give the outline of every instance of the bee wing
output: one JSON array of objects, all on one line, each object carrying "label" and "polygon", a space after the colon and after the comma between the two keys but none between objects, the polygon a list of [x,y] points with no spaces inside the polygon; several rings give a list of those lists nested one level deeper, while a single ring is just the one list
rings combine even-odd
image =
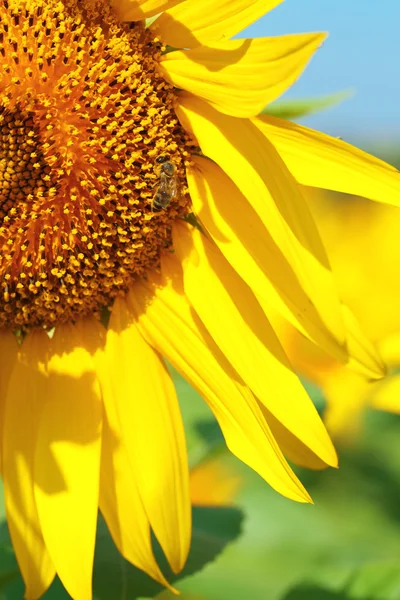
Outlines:
[{"label": "bee wing", "polygon": [[157,191],[170,195],[170,183],[169,179],[165,173],[161,172],[160,175],[159,184],[157,190]]},{"label": "bee wing", "polygon": [[176,200],[180,198],[180,187],[178,178],[176,174],[173,174],[175,175],[171,178],[170,179],[170,192],[171,200]]},{"label": "bee wing", "polygon": [[170,189],[170,182],[165,174],[161,173],[160,178],[159,184],[156,189],[155,193],[153,197],[152,205],[153,209],[160,210],[167,207],[171,200]]}]

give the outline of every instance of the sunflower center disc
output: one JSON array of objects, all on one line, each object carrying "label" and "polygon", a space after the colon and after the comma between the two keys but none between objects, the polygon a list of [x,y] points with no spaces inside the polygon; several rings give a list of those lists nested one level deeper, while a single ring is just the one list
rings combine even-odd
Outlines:
[{"label": "sunflower center disc", "polygon": [[[105,2],[69,0],[0,0],[0,279],[2,287],[0,298],[0,328],[48,327],[97,312],[136,278],[157,267],[160,251],[171,244],[171,221],[187,214],[190,200],[186,192],[184,166],[190,155],[190,144],[175,115],[173,108],[174,90],[159,74],[158,65],[162,50],[159,40],[139,23],[128,25],[117,24]],[[155,212],[153,201],[160,179],[160,166],[157,160],[168,155],[175,168],[176,186],[181,190],[166,207]]]}]

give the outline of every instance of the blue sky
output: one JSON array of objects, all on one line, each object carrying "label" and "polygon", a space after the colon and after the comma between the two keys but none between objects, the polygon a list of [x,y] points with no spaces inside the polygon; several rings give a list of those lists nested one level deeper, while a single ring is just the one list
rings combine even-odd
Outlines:
[{"label": "blue sky", "polygon": [[400,146],[400,0],[287,0],[249,28],[245,34],[254,37],[311,31],[328,31],[330,35],[323,46],[316,54],[302,77],[284,97],[289,98],[328,94],[336,91],[355,88],[355,96],[329,111],[307,118],[303,123],[333,135],[343,135],[350,141],[368,141],[371,137],[384,145],[397,140]]}]

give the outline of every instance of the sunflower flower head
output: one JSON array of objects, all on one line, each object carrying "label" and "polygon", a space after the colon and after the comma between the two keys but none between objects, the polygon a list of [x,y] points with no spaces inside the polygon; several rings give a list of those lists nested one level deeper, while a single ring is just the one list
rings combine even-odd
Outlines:
[{"label": "sunflower flower head", "polygon": [[[185,191],[185,167],[190,155],[190,143],[174,112],[174,89],[160,75],[158,67],[163,47],[156,35],[140,23],[120,24],[107,3],[86,0],[82,2],[35,1],[23,2],[11,0],[3,3],[0,25],[2,70],[0,76],[1,95],[0,102],[0,204],[1,286],[0,327],[26,328],[37,326],[51,327],[94,313],[113,299],[136,276],[143,276],[158,265],[160,250],[171,246],[171,221],[188,213],[189,198]],[[182,193],[164,211],[153,211],[153,199],[160,175],[157,160],[164,155],[173,163]]]}]

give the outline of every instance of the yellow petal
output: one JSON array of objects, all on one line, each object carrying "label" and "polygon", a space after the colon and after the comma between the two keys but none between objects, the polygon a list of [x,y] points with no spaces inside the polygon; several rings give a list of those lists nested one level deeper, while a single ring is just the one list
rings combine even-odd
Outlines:
[{"label": "yellow petal", "polygon": [[292,85],[300,75],[316,50],[322,43],[326,36],[320,33],[312,33],[275,37],[213,42],[212,47],[201,47],[187,51],[169,52],[161,60],[161,69],[165,77],[178,88],[186,90],[211,102],[213,106],[222,112],[237,117],[249,117],[258,115],[264,107],[278,97]]},{"label": "yellow petal", "polygon": [[390,412],[396,414],[400,413],[400,375],[394,375],[389,377],[388,377],[370,387],[368,401],[368,405],[378,410]]},{"label": "yellow petal", "polygon": [[325,428],[314,406],[294,372],[276,335],[251,291],[235,272],[216,247],[197,230],[183,223],[174,225],[173,238],[175,251],[183,266],[184,287],[186,295],[220,349],[230,362],[235,370],[256,396],[287,429],[297,437],[327,464],[336,465],[337,461],[336,454]]},{"label": "yellow petal", "polygon": [[173,383],[160,356],[150,347],[140,334],[123,299],[117,298],[114,303],[108,330],[105,350],[120,427],[147,515],[154,532],[174,572],[179,572],[184,566],[190,546],[191,532],[191,513],[189,493],[189,472],[183,424]]},{"label": "yellow petal", "polygon": [[[328,259],[317,229],[301,190],[272,145],[258,129],[249,120],[230,117],[223,115],[204,102],[186,93],[181,93],[177,113],[184,127],[193,131],[204,154],[218,163],[236,185],[257,213],[271,236],[271,240],[283,253],[300,285],[317,311],[321,321],[340,345],[344,345],[345,335],[340,306]],[[300,296],[298,309],[302,310],[304,303]],[[293,291],[291,296],[297,305],[297,297]]]},{"label": "yellow petal", "polygon": [[340,140],[296,124],[276,118],[265,115],[253,121],[274,145],[292,173],[299,182],[305,185],[328,189],[356,195],[380,202],[400,206],[400,174],[395,168],[380,160]]},{"label": "yellow petal", "polygon": [[323,389],[327,404],[324,414],[324,421],[330,434],[336,439],[338,438],[351,440],[358,432],[360,427],[364,410],[367,404],[369,394],[374,384],[369,383],[362,377],[344,368],[338,368],[336,371],[326,378]]},{"label": "yellow petal", "polygon": [[338,361],[315,344],[311,340],[300,333],[289,324],[287,320],[282,318],[276,311],[269,310],[268,317],[280,341],[297,372],[321,388],[326,375],[338,367]]},{"label": "yellow petal", "polygon": [[237,474],[234,468],[233,469],[221,462],[218,457],[202,463],[192,469],[190,473],[190,491],[192,504],[198,506],[222,506],[231,504],[241,485],[242,481],[241,477]]},{"label": "yellow petal", "polygon": [[229,449],[243,461],[256,471],[278,491],[289,498],[302,502],[311,501],[309,496],[285,460],[269,429],[267,424],[255,399],[213,341],[205,328],[186,300],[182,286],[182,275],[178,261],[171,256],[164,256],[162,262],[163,271],[167,274],[167,279],[162,279],[159,288],[155,277],[151,277],[147,283],[134,285],[129,296],[130,305],[135,310],[139,328],[151,343],[160,351],[206,400],[219,422]]},{"label": "yellow petal", "polygon": [[32,599],[39,598],[49,587],[55,575],[55,570],[46,548],[42,534],[34,496],[33,466],[38,427],[46,388],[46,379],[44,368],[49,339],[43,331],[39,330],[29,334],[25,339],[11,374],[3,414],[5,425],[3,432],[3,475],[8,526],[16,556],[26,588],[24,597]]},{"label": "yellow petal", "polygon": [[136,475],[132,468],[122,435],[115,429],[111,429],[107,419],[103,424],[102,454],[100,488],[100,509],[105,519],[114,542],[122,556],[161,584],[173,590],[162,574],[156,562],[152,549],[149,520],[144,508],[136,481]]},{"label": "yellow petal", "polygon": [[226,258],[242,278],[270,310],[272,306],[300,331],[341,361],[347,361],[347,352],[335,339],[326,328],[314,306],[302,288],[292,268],[257,213],[230,179],[211,161],[195,157],[195,168],[188,170],[187,175],[190,193],[195,211]]},{"label": "yellow petal", "polygon": [[379,378],[384,374],[385,368],[374,346],[366,339],[348,308],[342,305],[341,310],[346,329],[347,348],[341,347],[327,331],[314,307],[298,284],[290,266],[271,237],[257,214],[231,180],[212,161],[194,156],[195,169],[188,169],[187,174],[189,189],[194,209],[206,229],[228,261],[256,295],[267,316],[274,316],[275,311],[281,315],[303,334],[343,364],[350,362],[352,368],[370,378]]},{"label": "yellow petal", "polygon": [[77,328],[71,325],[58,326],[52,340],[52,351],[48,365],[49,380],[39,428],[35,460],[35,494],[40,521],[46,545],[61,581],[74,600],[90,600],[92,596],[92,573],[98,506],[101,439],[102,406],[99,385],[95,373],[93,361]]},{"label": "yellow petal", "polygon": [[[18,351],[18,346],[16,338],[11,332],[2,332],[0,336],[0,354],[1,358],[0,365],[0,450],[2,447],[2,436],[4,420],[4,407],[10,379],[13,368],[17,359]],[[0,453],[0,463],[2,459],[1,452]]]},{"label": "yellow petal", "polygon": [[124,22],[135,21],[140,21],[172,8],[184,0],[111,0],[111,4],[119,19]]},{"label": "yellow petal", "polygon": [[196,0],[187,0],[163,13],[152,26],[166,43],[177,48],[191,48],[214,41],[230,38],[247,27],[283,1],[281,0],[204,0],[200,3]]},{"label": "yellow petal", "polygon": [[348,306],[342,303],[342,312],[346,328],[348,349],[349,355],[348,367],[353,370],[370,379],[379,379],[385,375],[386,371],[386,367],[375,345],[364,335],[356,318]]},{"label": "yellow petal", "polygon": [[400,364],[400,331],[394,331],[387,334],[379,341],[378,345],[380,354],[387,364],[396,366]]},{"label": "yellow petal", "polygon": [[339,362],[355,372],[370,380],[382,378],[386,373],[386,366],[382,359],[380,351],[363,333],[357,320],[347,305],[342,303],[342,312],[346,328],[348,356],[345,360],[336,360],[329,356],[326,352],[295,330],[288,322],[275,312],[268,311],[269,307],[266,307],[268,317],[289,358],[293,363],[297,371],[321,387],[324,383],[338,367]]},{"label": "yellow petal", "polygon": [[[302,467],[315,470],[325,469],[328,465],[323,461],[285,427],[282,424],[266,407],[260,404],[261,409],[270,427],[273,434],[286,458],[295,464]],[[335,453],[335,459],[330,466],[337,466],[337,457]]]},{"label": "yellow petal", "polygon": [[136,475],[132,468],[123,434],[120,427],[118,414],[116,410],[117,404],[114,398],[109,370],[104,351],[106,331],[98,321],[90,319],[85,319],[79,323],[87,346],[94,357],[96,368],[101,385],[104,404],[100,482],[100,494],[99,505],[115,544],[122,555],[135,566],[143,570],[160,583],[172,590],[160,571],[153,554],[150,533],[150,525],[140,495],[136,479]]}]

